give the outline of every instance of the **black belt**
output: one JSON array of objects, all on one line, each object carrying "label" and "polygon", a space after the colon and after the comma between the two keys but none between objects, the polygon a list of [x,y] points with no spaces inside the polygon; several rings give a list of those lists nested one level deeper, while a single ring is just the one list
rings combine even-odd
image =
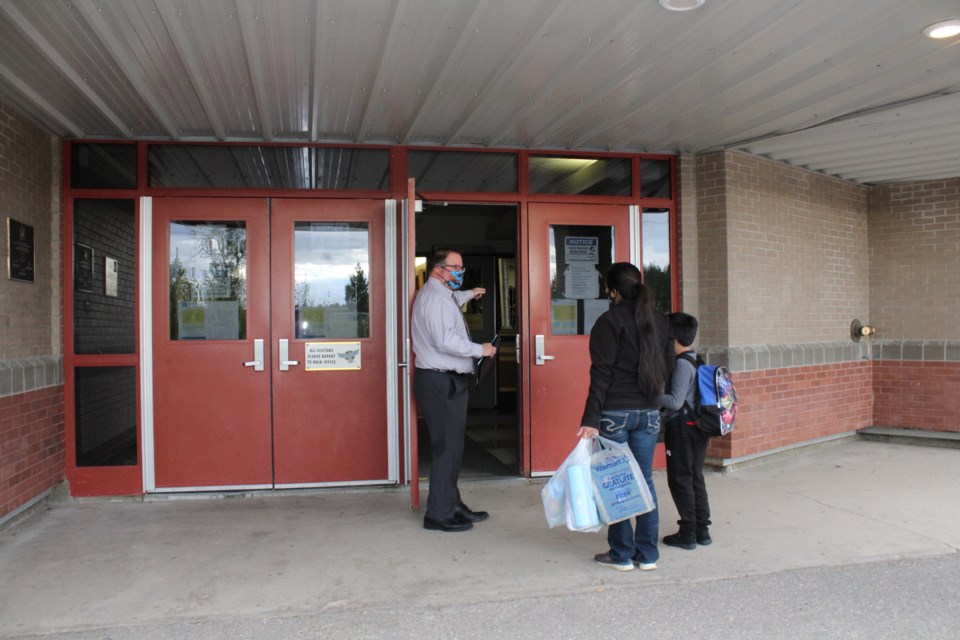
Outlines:
[{"label": "black belt", "polygon": [[450,370],[426,369],[428,371],[439,373],[446,374],[459,377],[463,377],[471,375],[470,373],[464,373],[456,371]]}]

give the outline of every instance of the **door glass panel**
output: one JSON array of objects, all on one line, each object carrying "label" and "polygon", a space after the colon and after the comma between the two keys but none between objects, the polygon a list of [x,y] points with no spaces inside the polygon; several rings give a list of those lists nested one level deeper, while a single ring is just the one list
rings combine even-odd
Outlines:
[{"label": "door glass panel", "polygon": [[642,214],[642,232],[643,244],[642,251],[644,283],[652,295],[656,309],[663,312],[671,312],[672,306],[670,271],[670,209],[662,209],[644,208]]},{"label": "door glass panel", "polygon": [[412,150],[408,154],[410,176],[415,178],[418,191],[464,192],[503,192],[516,193],[518,189],[518,160],[516,154],[506,153]]},{"label": "door glass panel", "polygon": [[631,160],[627,158],[600,158],[557,156],[538,156],[531,155],[528,160],[529,180],[529,192],[537,194],[623,196],[632,195],[631,186]]},{"label": "door glass panel", "polygon": [[671,198],[671,185],[670,160],[655,160],[643,158],[640,161],[641,197],[646,198]]},{"label": "door glass panel", "polygon": [[106,466],[128,466],[137,464],[137,395],[136,368],[132,366],[116,367],[79,367],[75,369],[75,420],[76,461],[77,467]]},{"label": "door glass panel", "polygon": [[370,334],[368,281],[370,253],[368,222],[296,222],[294,228],[295,255],[294,260],[294,300],[295,336],[300,339],[321,338],[367,338]]},{"label": "door glass panel", "polygon": [[134,354],[136,347],[136,289],[137,267],[136,258],[135,201],[128,199],[77,199],[74,203],[74,350],[76,354]]},{"label": "door glass panel", "polygon": [[550,225],[549,230],[549,264],[551,288],[550,304],[551,334],[556,335],[588,335],[596,319],[609,308],[609,302],[602,279],[614,261],[614,226]]},{"label": "door glass panel", "polygon": [[389,186],[389,151],[385,149],[361,149],[357,148],[253,145],[249,146],[187,145],[154,144],[148,147],[148,180],[151,187],[171,188],[264,189],[295,189],[386,190]]},{"label": "door glass panel", "polygon": [[246,284],[246,227],[243,221],[176,221],[170,223],[170,336],[172,340],[237,340],[246,338],[247,295]]},{"label": "door glass panel", "polygon": [[137,165],[137,147],[133,144],[73,143],[71,147],[71,188],[132,189],[136,187]]}]

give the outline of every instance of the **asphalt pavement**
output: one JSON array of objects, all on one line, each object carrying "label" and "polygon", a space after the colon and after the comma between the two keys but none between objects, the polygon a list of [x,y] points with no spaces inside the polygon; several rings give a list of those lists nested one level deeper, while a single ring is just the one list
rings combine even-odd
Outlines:
[{"label": "asphalt pavement", "polygon": [[[690,551],[663,546],[656,572],[617,572],[592,562],[593,554],[606,549],[604,533],[587,534],[547,528],[539,494],[543,481],[516,479],[461,482],[463,497],[472,508],[489,510],[492,517],[465,534],[424,531],[404,489],[325,490],[284,495],[55,502],[0,534],[0,637],[72,639],[449,638],[595,638],[627,634],[660,638],[955,638],[960,628],[960,483],[957,478],[960,450],[849,440],[767,459],[727,473],[709,473],[707,479],[714,516],[713,545]],[[654,474],[661,505],[661,535],[674,532],[676,516],[662,471]]]}]

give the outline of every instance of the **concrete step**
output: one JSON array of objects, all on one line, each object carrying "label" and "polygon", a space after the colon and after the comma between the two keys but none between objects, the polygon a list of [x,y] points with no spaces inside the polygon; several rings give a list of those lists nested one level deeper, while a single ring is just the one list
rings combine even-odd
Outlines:
[{"label": "concrete step", "polygon": [[948,448],[960,448],[960,433],[898,428],[869,427],[857,430],[860,438],[871,441]]}]

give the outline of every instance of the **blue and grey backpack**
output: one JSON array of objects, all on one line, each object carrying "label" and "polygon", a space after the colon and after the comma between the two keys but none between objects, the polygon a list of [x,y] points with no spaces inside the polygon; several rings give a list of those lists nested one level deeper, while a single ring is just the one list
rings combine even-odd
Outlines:
[{"label": "blue and grey backpack", "polygon": [[738,407],[737,395],[730,371],[724,366],[706,365],[698,354],[695,358],[687,352],[676,357],[685,360],[696,368],[697,376],[696,407],[690,408],[696,416],[697,427],[711,437],[726,435],[734,430]]}]

